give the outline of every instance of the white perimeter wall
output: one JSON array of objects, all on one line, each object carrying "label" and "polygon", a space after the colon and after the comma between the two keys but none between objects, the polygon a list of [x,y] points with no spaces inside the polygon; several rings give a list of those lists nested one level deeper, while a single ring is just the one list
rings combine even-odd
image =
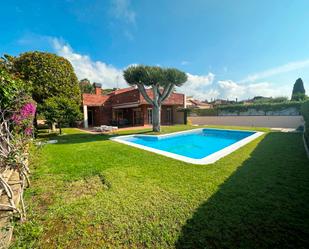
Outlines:
[{"label": "white perimeter wall", "polygon": [[302,116],[199,116],[195,117],[187,117],[192,123],[194,125],[217,125],[238,126],[247,126],[258,127],[281,128],[296,128],[303,125],[304,121]]}]

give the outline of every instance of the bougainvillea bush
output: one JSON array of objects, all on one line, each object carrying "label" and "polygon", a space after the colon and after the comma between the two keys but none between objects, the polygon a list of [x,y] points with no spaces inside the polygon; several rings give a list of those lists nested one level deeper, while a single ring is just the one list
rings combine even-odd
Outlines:
[{"label": "bougainvillea bush", "polygon": [[29,178],[28,180],[29,169],[27,163],[27,149],[33,133],[33,121],[36,110],[35,102],[30,98],[30,90],[28,86],[25,82],[9,72],[4,68],[0,68],[0,162],[1,172],[8,170],[15,170],[20,174],[21,189],[19,198],[21,203],[20,208],[15,205],[14,201],[15,197],[11,187],[5,178],[0,173],[0,185],[1,187],[7,195],[9,200],[9,205],[5,204],[0,204],[2,208],[11,210],[19,214],[19,218],[25,219],[25,210],[23,200],[23,190],[25,186],[29,185]]}]

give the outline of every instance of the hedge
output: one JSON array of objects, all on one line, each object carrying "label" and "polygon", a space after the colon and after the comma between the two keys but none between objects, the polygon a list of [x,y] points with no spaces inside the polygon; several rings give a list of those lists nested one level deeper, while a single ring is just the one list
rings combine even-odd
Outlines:
[{"label": "hedge", "polygon": [[303,115],[305,122],[305,137],[308,147],[309,145],[309,100],[305,102],[304,101],[301,107],[301,114]]},{"label": "hedge", "polygon": [[262,111],[266,112],[271,111],[278,111],[283,110],[289,108],[295,108],[299,111],[302,104],[302,102],[296,101],[288,101],[290,102],[272,103],[259,103],[244,105],[245,104],[225,105],[219,106],[217,107],[219,111],[241,112],[245,112],[250,109],[254,109],[258,111]]},{"label": "hedge", "polygon": [[194,114],[198,116],[218,116],[218,110],[216,109],[190,109],[189,114],[190,112],[190,115]]}]

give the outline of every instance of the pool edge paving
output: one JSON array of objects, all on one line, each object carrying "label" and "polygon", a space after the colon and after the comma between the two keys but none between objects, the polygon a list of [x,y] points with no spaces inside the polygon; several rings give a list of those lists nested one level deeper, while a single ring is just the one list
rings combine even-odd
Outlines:
[{"label": "pool edge paving", "polygon": [[162,155],[171,158],[188,163],[204,165],[205,164],[211,164],[215,162],[233,152],[252,141],[264,134],[264,132],[254,131],[250,131],[255,133],[242,139],[234,143],[207,156],[200,159],[193,158],[166,151],[139,144],[130,141],[124,140],[127,138],[139,136],[140,137],[154,137],[159,139],[164,138],[171,136],[175,136],[184,134],[189,133],[196,133],[205,129],[223,131],[247,132],[249,131],[244,130],[217,129],[207,128],[202,128],[198,129],[194,129],[183,131],[165,134],[159,135],[142,135],[134,134],[130,135],[120,136],[109,138],[110,140],[124,144],[141,149]]}]

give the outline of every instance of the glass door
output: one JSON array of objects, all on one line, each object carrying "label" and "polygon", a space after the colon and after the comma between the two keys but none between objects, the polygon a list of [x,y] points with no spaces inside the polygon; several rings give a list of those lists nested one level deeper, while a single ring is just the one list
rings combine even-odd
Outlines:
[{"label": "glass door", "polygon": [[133,112],[133,125],[141,125],[142,123],[142,113],[139,107],[138,109],[134,109]]},{"label": "glass door", "polygon": [[147,110],[148,120],[148,124],[152,124],[152,118],[153,120],[152,115],[153,117],[152,112],[152,108],[148,108]]},{"label": "glass door", "polygon": [[168,124],[172,124],[172,109],[171,108],[167,108],[167,122]]}]

